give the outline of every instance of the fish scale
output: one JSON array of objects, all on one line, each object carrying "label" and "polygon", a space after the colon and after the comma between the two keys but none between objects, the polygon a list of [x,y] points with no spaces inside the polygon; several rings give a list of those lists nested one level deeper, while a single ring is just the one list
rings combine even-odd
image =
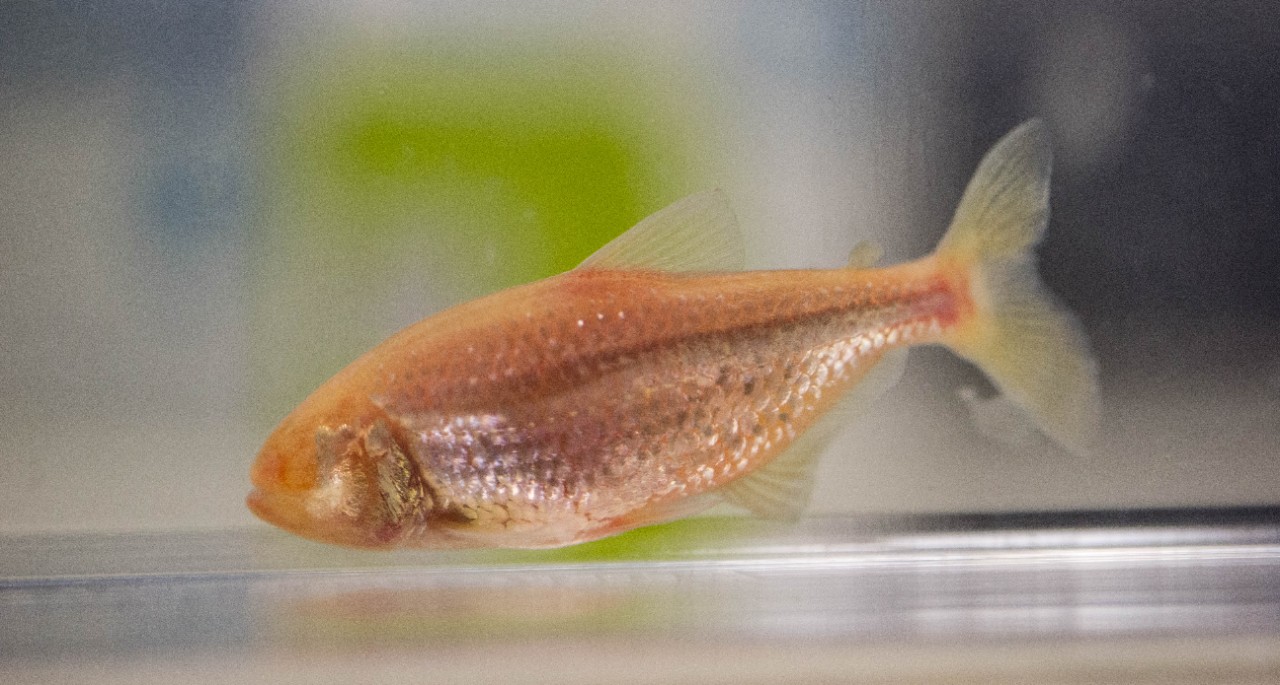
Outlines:
[{"label": "fish scale", "polygon": [[[423,472],[434,474],[440,507],[455,509],[466,521],[502,521],[508,534],[547,532],[551,518],[566,537],[628,524],[630,517],[661,521],[668,509],[686,515],[683,499],[711,491],[744,474],[785,446],[883,354],[890,335],[955,315],[954,297],[938,297],[938,279],[925,277],[905,288],[880,274],[870,281],[858,270],[776,272],[768,283],[723,275],[677,276],[662,273],[576,274],[542,286],[559,292],[535,299],[550,305],[528,317],[544,337],[534,338],[518,333],[478,345],[460,331],[456,355],[442,347],[443,358],[488,355],[494,362],[467,376],[466,391],[425,393],[385,386],[377,394],[397,398],[382,405],[403,431],[416,436],[408,449]],[[618,301],[630,302],[631,315],[606,322],[602,312]],[[814,280],[842,282],[798,297],[795,283]],[[570,279],[590,279],[590,288]],[[575,292],[588,295],[576,303]]]}]

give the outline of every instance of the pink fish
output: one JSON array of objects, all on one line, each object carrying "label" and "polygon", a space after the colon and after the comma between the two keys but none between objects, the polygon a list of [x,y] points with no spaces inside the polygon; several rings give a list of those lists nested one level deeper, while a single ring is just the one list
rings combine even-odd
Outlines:
[{"label": "pink fish", "polygon": [[1084,449],[1094,431],[1098,410],[1095,366],[1080,328],[1038,282],[1033,251],[1047,224],[1050,151],[1042,125],[1032,120],[1009,134],[984,158],[934,254],[887,268],[871,268],[866,249],[855,250],[851,265],[833,270],[740,271],[741,249],[732,214],[719,191],[692,196],[648,218],[569,272],[461,305],[412,325],[363,355],[314,392],[269,436],[254,465],[248,505],[260,518],[307,538],[364,548],[553,547],[578,543],[685,516],[724,500],[770,517],[795,517],[806,505],[816,456],[849,413],[837,409],[866,406],[897,380],[909,346],[941,343],[977,365],[1053,439],[1070,450]]}]

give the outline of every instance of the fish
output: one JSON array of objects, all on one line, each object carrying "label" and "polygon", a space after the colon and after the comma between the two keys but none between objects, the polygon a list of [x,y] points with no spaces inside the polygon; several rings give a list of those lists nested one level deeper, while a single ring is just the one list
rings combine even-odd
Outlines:
[{"label": "fish", "polygon": [[552,548],[580,543],[695,514],[724,503],[770,519],[795,520],[807,506],[818,456],[854,413],[870,408],[899,378],[910,347],[941,344],[978,367],[1047,437],[1068,451],[1087,452],[1096,436],[1100,405],[1096,363],[1080,323],[1040,282],[1034,253],[1048,226],[1051,149],[1045,124],[1031,119],[1008,134],[982,159],[935,251],[914,261],[876,268],[877,248],[864,244],[854,249],[850,263],[835,269],[744,271],[742,242],[725,195],[717,190],[690,196],[640,222],[570,271],[455,306],[406,328],[364,354],[309,395],[269,435],[251,468],[248,506],[260,519],[305,538],[354,548]]}]

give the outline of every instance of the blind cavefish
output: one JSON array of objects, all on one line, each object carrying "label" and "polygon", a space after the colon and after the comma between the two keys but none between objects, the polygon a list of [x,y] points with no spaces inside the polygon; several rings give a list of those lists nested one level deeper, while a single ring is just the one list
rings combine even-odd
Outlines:
[{"label": "blind cavefish", "polygon": [[1047,227],[1051,153],[1044,127],[1033,119],[1008,134],[983,158],[935,252],[913,262],[873,269],[874,249],[856,248],[848,267],[828,270],[741,271],[742,252],[732,213],[718,190],[689,197],[647,218],[569,272],[462,304],[408,327],[357,359],[311,395],[270,434],[252,468],[248,505],[257,516],[296,534],[321,541],[362,548],[551,547],[575,544],[691,514],[723,501],[769,517],[796,517],[807,503],[816,456],[840,426],[897,380],[909,347],[940,343],[981,368],[1004,395],[1027,412],[1047,436],[1070,450],[1083,450],[1094,433],[1099,408],[1095,365],[1080,327],[1039,283],[1033,251]]}]

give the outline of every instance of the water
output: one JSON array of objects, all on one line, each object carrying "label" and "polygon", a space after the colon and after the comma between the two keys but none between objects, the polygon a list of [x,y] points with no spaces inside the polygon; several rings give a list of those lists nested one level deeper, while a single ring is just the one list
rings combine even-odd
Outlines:
[{"label": "water", "polygon": [[[0,14],[0,390],[0,680],[19,682],[597,682],[605,675],[636,682],[1278,682],[1280,417],[1280,127],[1280,6],[1272,2],[747,2],[730,4],[561,2],[551,6],[469,3],[108,2],[8,0]],[[877,240],[892,263],[925,254],[941,235],[976,161],[999,136],[1035,115],[1054,133],[1053,216],[1039,262],[1047,285],[1080,317],[1100,361],[1104,436],[1092,455],[1070,455],[988,420],[1001,407],[977,371],[941,350],[914,351],[902,383],[846,432],[820,466],[811,516],[794,529],[740,521],[637,532],[600,546],[545,554],[358,554],[297,541],[254,521],[243,505],[249,462],[271,426],[320,382],[397,329],[454,303],[568,267],[632,223],[685,194],[722,187],[739,215],[752,268],[836,267],[861,239]]]}]

